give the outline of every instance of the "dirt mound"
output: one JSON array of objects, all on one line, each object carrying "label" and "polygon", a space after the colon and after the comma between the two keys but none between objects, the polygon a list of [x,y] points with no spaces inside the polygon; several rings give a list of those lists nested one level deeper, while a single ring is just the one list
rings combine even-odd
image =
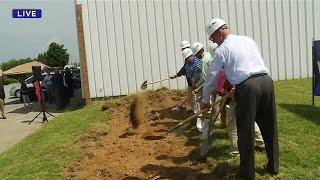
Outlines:
[{"label": "dirt mound", "polygon": [[112,118],[108,123],[108,132],[101,135],[99,146],[84,146],[86,154],[65,168],[69,178],[84,179],[200,179],[210,179],[214,178],[211,174],[207,166],[198,162],[198,133],[194,127],[194,123],[179,130],[177,135],[171,135],[166,138],[163,137],[168,128],[174,125],[185,118],[184,111],[174,112],[170,110],[185,99],[181,95],[165,89],[162,89],[155,92],[150,91],[110,103],[108,111],[112,112]]}]

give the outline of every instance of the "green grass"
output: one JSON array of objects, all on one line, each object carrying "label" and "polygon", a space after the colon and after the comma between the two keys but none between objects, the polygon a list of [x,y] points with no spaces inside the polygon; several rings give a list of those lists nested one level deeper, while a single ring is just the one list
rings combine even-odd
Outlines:
[{"label": "green grass", "polygon": [[[107,114],[99,110],[103,102],[95,102],[94,105],[62,115],[49,122],[45,127],[28,137],[6,152],[0,154],[0,179],[66,179],[63,168],[82,154],[84,152],[76,141],[87,132],[104,123],[108,118]],[[277,108],[279,137],[280,145],[280,177],[283,179],[319,179],[320,175],[320,107],[319,98],[316,98],[316,108],[311,105],[311,79],[304,79],[302,80],[279,81],[275,83]],[[214,139],[210,153],[209,163],[217,163],[221,166],[228,166],[231,172],[236,172],[238,167],[239,158],[230,158],[224,152],[228,147],[227,135],[225,130],[217,130],[213,138]],[[263,167],[266,162],[265,153],[257,153],[256,158],[256,163],[257,179],[269,179],[270,177],[264,173]]]},{"label": "green grass", "polygon": [[74,160],[81,155],[82,151],[79,144],[75,143],[83,133],[94,127],[95,125],[105,121],[108,118],[105,112],[100,111],[102,102],[95,102],[92,106],[86,107],[82,109],[66,113],[52,120],[42,128],[35,133],[26,138],[9,150],[0,155],[0,179],[67,179],[63,173],[63,166]]},{"label": "green grass", "polygon": [[[280,173],[279,177],[283,179],[319,179],[320,175],[320,117],[319,98],[316,98],[316,107],[312,107],[311,84],[311,79],[303,79],[301,80],[280,81],[275,83],[278,123],[280,151]],[[209,160],[217,162],[221,164],[228,164],[231,171],[236,172],[238,167],[239,159],[237,158],[230,158],[225,154],[223,153],[228,147],[227,135],[225,130],[219,130],[213,138],[214,138],[213,148],[211,152],[213,158]],[[256,153],[256,165],[257,179],[268,179],[271,177],[266,174],[263,168],[267,161],[265,153]]]},{"label": "green grass", "polygon": [[12,78],[4,78],[3,83],[5,85],[11,84],[14,83],[18,83],[20,82],[16,79]]}]

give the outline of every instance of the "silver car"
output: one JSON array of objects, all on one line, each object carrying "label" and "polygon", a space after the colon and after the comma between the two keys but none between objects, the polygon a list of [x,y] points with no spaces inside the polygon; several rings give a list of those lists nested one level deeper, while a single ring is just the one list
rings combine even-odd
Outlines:
[{"label": "silver car", "polygon": [[[9,92],[10,96],[19,97],[21,96],[21,84],[17,84],[17,85],[12,87]],[[27,87],[28,88],[32,88],[34,87],[33,82],[33,75],[31,76],[26,79],[25,80]],[[42,80],[45,78],[43,77],[47,74],[45,73],[42,74],[42,79],[40,82],[42,85]]]}]

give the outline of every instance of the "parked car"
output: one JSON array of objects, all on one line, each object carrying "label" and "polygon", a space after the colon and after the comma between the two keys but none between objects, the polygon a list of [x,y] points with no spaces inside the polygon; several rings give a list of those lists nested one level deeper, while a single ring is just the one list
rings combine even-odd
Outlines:
[{"label": "parked car", "polygon": [[[73,86],[75,89],[80,88],[81,88],[81,82],[80,73],[80,69],[78,68],[73,68],[75,69],[70,69],[73,77]],[[18,84],[17,85],[11,88],[9,92],[10,96],[19,97],[21,97],[21,86],[22,85]],[[32,89],[34,87],[33,84],[33,75],[32,75],[26,79],[25,80],[27,87]],[[40,82],[42,85],[42,82],[44,78],[47,73],[42,73],[42,77]]]},{"label": "parked car", "polygon": [[[21,97],[21,86],[22,85],[18,84],[17,85],[11,88],[9,92],[10,96],[19,97]],[[27,87],[28,88],[32,88],[34,87],[33,82],[33,75],[32,75],[26,79],[25,80]],[[42,83],[42,81],[44,78],[46,74],[47,73],[43,73],[41,79],[40,83]]]}]

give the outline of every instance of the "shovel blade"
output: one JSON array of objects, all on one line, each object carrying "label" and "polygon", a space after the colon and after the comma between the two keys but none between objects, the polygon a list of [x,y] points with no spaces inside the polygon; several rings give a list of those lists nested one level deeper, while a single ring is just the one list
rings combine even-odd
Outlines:
[{"label": "shovel blade", "polygon": [[147,83],[148,85],[147,80],[143,82],[140,88],[142,89],[140,90],[144,90],[147,89]]}]

